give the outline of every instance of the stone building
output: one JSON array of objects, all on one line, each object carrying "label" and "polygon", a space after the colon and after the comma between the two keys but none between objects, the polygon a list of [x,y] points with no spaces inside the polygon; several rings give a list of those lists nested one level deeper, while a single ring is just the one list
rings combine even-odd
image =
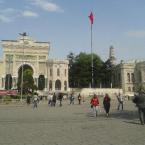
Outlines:
[{"label": "stone building", "polygon": [[52,91],[58,90],[63,91],[67,91],[68,89],[68,61],[66,60],[50,60],[48,56],[49,56],[50,46],[50,42],[42,42],[36,41],[25,35],[23,35],[17,40],[2,40],[1,43],[3,50],[3,57],[0,61],[0,89],[5,89],[6,76],[11,74],[12,84],[12,88],[10,89],[15,89],[17,88],[18,76],[20,72],[21,71],[25,68],[30,68],[33,72],[33,76],[35,84],[38,86],[38,82],[40,75],[42,76],[43,75],[45,79],[45,90]]},{"label": "stone building", "polygon": [[122,89],[124,94],[127,95],[133,95],[137,86],[143,84],[141,85],[145,84],[145,61],[139,61],[141,62],[133,61],[127,62],[121,61],[121,63],[117,65],[113,69],[112,80],[112,84],[114,88],[120,88]]}]

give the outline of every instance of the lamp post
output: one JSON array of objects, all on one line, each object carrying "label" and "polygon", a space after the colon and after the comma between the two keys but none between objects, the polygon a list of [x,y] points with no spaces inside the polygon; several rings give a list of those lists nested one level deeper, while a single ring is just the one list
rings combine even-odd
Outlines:
[{"label": "lamp post", "polygon": [[22,54],[23,52],[22,59],[22,67],[21,80],[21,101],[22,103],[23,91],[23,72],[24,58],[24,37],[27,36],[26,32],[22,32],[24,33],[19,33],[19,36],[20,34],[23,38],[23,50]]}]

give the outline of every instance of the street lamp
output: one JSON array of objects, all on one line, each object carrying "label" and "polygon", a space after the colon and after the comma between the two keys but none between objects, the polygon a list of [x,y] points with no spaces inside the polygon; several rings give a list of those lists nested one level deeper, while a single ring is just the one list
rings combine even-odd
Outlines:
[{"label": "street lamp", "polygon": [[21,80],[21,101],[22,103],[23,91],[23,72],[24,58],[24,37],[27,36],[26,32],[22,33],[19,33],[19,36],[20,34],[23,38],[23,50],[22,63],[22,67]]}]

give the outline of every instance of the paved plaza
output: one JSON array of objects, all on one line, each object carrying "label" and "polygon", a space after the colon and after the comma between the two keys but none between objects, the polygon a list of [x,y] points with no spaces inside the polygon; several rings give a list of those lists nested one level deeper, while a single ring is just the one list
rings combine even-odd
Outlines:
[{"label": "paved plaza", "polygon": [[117,101],[111,101],[112,104],[111,109],[111,114],[109,118],[106,118],[102,107],[98,117],[94,117],[91,111],[89,100],[87,100],[81,105],[76,104],[70,106],[68,101],[64,101],[62,107],[57,106],[55,107],[48,107],[47,102],[44,101],[40,103],[37,109],[33,109],[31,105],[30,106],[24,105],[10,105],[0,105],[0,145],[145,145],[145,126],[141,126],[138,118],[137,109],[134,104],[130,101],[125,101],[125,107],[124,111],[117,111]]}]

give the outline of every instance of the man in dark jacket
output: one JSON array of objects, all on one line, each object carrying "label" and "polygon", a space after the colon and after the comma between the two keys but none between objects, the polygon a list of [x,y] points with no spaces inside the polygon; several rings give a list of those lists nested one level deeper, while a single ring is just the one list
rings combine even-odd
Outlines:
[{"label": "man in dark jacket", "polygon": [[58,98],[58,99],[60,102],[59,106],[61,107],[62,105],[63,94],[61,93],[59,93]]},{"label": "man in dark jacket", "polygon": [[141,93],[138,94],[140,95],[136,95],[134,99],[133,100],[133,101],[136,105],[138,107],[139,117],[141,124],[144,125],[145,123],[145,93],[141,92]]}]

